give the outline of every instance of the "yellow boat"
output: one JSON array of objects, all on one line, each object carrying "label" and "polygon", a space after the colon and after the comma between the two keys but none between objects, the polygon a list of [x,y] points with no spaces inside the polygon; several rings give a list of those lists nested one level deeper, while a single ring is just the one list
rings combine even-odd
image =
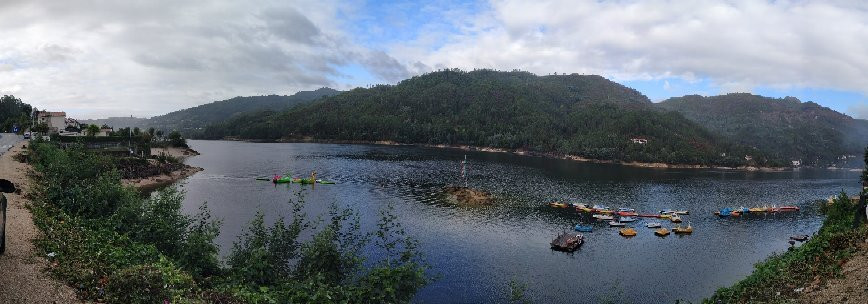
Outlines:
[{"label": "yellow boat", "polygon": [[660,229],[656,229],[654,233],[658,236],[666,236],[670,234],[670,231],[666,228],[658,228]]},{"label": "yellow boat", "polygon": [[592,212],[593,210],[593,209],[585,207],[584,207],[577,209],[583,212]]},{"label": "yellow boat", "polygon": [[637,233],[635,229],[631,228],[623,228],[619,230],[619,234],[623,236],[628,237],[637,235]]},{"label": "yellow boat", "polygon": [[682,227],[679,225],[673,228],[672,231],[677,234],[692,234],[693,230],[692,226],[689,223],[687,227]]},{"label": "yellow boat", "polygon": [[671,218],[672,214],[662,214],[658,217],[661,218],[666,219]]},{"label": "yellow boat", "polygon": [[767,212],[767,209],[765,208],[759,207],[755,207],[753,208],[749,208],[749,212]]}]

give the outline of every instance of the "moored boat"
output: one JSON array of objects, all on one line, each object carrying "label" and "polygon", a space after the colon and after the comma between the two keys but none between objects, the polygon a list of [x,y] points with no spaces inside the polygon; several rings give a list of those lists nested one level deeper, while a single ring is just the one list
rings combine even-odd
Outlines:
[{"label": "moored boat", "polygon": [[558,236],[550,243],[553,250],[566,251],[570,252],[574,251],[580,247],[583,243],[583,234],[574,233],[570,233],[564,232]]},{"label": "moored boat", "polygon": [[672,231],[677,234],[692,234],[693,230],[692,226],[689,223],[687,227],[682,227],[679,225],[673,228]]},{"label": "moored boat", "polygon": [[669,229],[665,228],[658,228],[660,229],[656,229],[654,233],[658,236],[666,236],[670,234],[670,233]]},{"label": "moored boat", "polygon": [[781,211],[796,211],[800,210],[800,208],[796,206],[782,206],[778,208]]},{"label": "moored boat", "polygon": [[575,224],[574,230],[580,232],[591,232],[593,231],[593,227],[591,225],[587,225],[577,224],[576,226]]},{"label": "moored boat", "polygon": [[613,221],[615,220],[609,222],[609,224],[610,227],[624,227],[625,225],[624,223],[617,221]]},{"label": "moored boat", "polygon": [[552,203],[548,203],[548,206],[556,208],[566,208],[568,205],[564,203],[560,202],[550,202]]},{"label": "moored boat", "polygon": [[623,228],[619,230],[619,234],[626,237],[629,237],[637,235],[637,233],[635,229],[631,228]]},{"label": "moored boat", "polygon": [[628,216],[623,216],[625,217],[621,217],[618,219],[622,222],[632,222],[636,221],[636,218]]},{"label": "moored boat", "polygon": [[617,215],[622,216],[638,216],[638,213],[634,212],[626,211],[621,211],[617,212]]},{"label": "moored boat", "polygon": [[766,212],[767,210],[766,208],[760,207],[753,207],[748,209],[750,213],[759,213]]},{"label": "moored boat", "polygon": [[597,214],[593,215],[593,218],[600,220],[613,220],[614,218],[613,216],[600,214]]},{"label": "moored boat", "polygon": [[641,217],[648,218],[660,218],[660,215],[658,214],[640,214],[637,216]]},{"label": "moored boat", "polygon": [[678,223],[682,222],[682,220],[680,216],[676,214],[675,214],[670,217],[670,221],[674,223]]},{"label": "moored boat", "polygon": [[659,228],[663,225],[659,222],[649,222],[651,223],[647,223],[646,226],[648,228]]}]

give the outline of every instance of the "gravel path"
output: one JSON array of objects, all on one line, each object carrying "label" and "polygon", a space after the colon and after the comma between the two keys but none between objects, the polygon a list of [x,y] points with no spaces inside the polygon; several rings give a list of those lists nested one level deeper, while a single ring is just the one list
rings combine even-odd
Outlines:
[{"label": "gravel path", "polygon": [[[6,253],[0,256],[0,303],[81,303],[77,300],[74,289],[52,278],[44,271],[48,266],[47,261],[42,257],[36,256],[33,241],[40,233],[33,223],[30,212],[25,207],[26,201],[22,195],[11,193],[6,194],[8,202],[6,230]],[[27,166],[12,159],[12,156],[23,150],[26,142],[19,142],[13,146],[9,153],[3,153],[0,157],[0,178],[9,180],[26,192],[27,177],[26,179]]]},{"label": "gravel path", "polygon": [[800,301],[806,303],[857,303],[861,304],[868,303],[868,240],[865,240],[857,253],[842,265],[842,276],[831,280],[824,285],[812,290],[807,290]]}]

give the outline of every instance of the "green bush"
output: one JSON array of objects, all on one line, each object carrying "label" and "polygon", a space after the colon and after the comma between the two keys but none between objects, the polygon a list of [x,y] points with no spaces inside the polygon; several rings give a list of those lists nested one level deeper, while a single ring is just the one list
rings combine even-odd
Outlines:
[{"label": "green bush", "polygon": [[[183,193],[174,188],[164,189],[148,197],[141,196],[134,188],[121,186],[114,159],[91,153],[77,145],[64,150],[45,142],[35,141],[30,146],[29,156],[35,172],[31,209],[35,223],[43,233],[36,245],[52,261],[52,274],[77,287],[78,297],[98,302],[121,303],[160,303],[167,300],[174,303],[256,303],[343,302],[388,303],[407,302],[428,280],[414,240],[408,238],[390,210],[384,211],[374,245],[385,253],[382,259],[371,263],[369,268],[363,267],[362,249],[369,244],[373,235],[361,232],[358,218],[353,212],[333,206],[325,220],[308,221],[303,211],[304,197],[291,201],[293,208],[290,219],[281,218],[266,227],[262,212],[257,215],[235,245],[227,260],[228,267],[221,264],[214,240],[219,233],[220,221],[213,220],[206,205],[200,207],[198,214],[191,216],[182,213]],[[303,233],[314,237],[304,242],[298,239]]]}]

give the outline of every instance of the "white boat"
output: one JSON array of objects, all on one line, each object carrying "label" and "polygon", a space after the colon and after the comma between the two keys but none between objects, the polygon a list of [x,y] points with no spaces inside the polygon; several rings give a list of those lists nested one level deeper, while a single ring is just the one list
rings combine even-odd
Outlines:
[{"label": "white boat", "polygon": [[679,223],[683,221],[682,220],[681,217],[676,214],[675,214],[670,217],[671,222],[675,223]]},{"label": "white boat", "polygon": [[613,216],[609,215],[598,214],[594,214],[593,217],[599,220],[613,220],[614,218]]},{"label": "white boat", "polygon": [[635,209],[631,208],[618,208],[618,212],[635,212]]},{"label": "white boat", "polygon": [[658,228],[662,227],[662,224],[659,222],[650,222],[652,223],[647,223],[646,226],[648,228]]},{"label": "white boat", "polygon": [[624,223],[616,221],[610,221],[609,224],[610,227],[624,227],[625,225]]},{"label": "white boat", "polygon": [[624,216],[626,217],[620,217],[620,221],[623,222],[632,222],[636,221],[636,218],[628,216]]}]

